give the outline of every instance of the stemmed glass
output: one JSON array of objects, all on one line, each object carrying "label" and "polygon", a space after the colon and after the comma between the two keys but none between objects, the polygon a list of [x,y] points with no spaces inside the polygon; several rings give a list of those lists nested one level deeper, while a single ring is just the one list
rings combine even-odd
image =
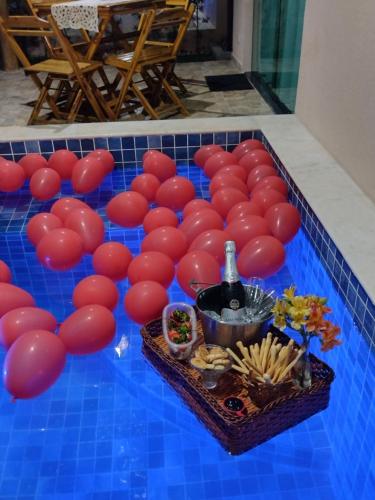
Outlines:
[{"label": "stemmed glass", "polygon": [[265,280],[261,278],[257,277],[250,277],[246,283],[246,296],[247,294],[246,308],[248,315],[253,318],[260,318],[266,311],[269,312],[269,306],[270,300],[273,300],[273,296],[275,291],[271,289],[265,290]]}]

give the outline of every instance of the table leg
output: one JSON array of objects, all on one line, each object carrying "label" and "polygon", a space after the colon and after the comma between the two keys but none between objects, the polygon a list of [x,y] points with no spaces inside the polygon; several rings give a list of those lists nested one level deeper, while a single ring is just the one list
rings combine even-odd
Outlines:
[{"label": "table leg", "polygon": [[106,16],[101,19],[99,26],[99,30],[91,40],[88,49],[86,53],[86,57],[88,60],[92,60],[105,34],[105,32],[107,28],[111,18],[111,16]]}]

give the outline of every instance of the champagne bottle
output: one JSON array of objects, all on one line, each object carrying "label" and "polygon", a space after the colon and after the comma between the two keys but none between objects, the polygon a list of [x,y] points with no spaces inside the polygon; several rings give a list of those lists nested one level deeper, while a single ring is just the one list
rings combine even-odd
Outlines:
[{"label": "champagne bottle", "polygon": [[245,314],[245,298],[246,296],[244,287],[240,280],[240,277],[237,268],[235,256],[235,252],[236,250],[234,241],[225,241],[225,267],[223,280],[221,284],[221,296],[222,306],[221,314],[223,319],[227,318],[233,320],[241,319]]}]

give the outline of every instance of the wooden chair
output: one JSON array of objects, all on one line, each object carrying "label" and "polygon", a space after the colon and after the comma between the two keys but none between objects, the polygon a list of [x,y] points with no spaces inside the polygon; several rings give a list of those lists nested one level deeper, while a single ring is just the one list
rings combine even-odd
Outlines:
[{"label": "wooden chair", "polygon": [[[114,116],[93,81],[94,74],[103,65],[99,62],[93,61],[79,61],[74,51],[59,30],[53,20],[51,24],[47,21],[33,16],[12,16],[4,20],[0,17],[0,30],[8,42],[24,69],[25,73],[29,75],[39,90],[39,95],[27,124],[48,123],[52,120],[40,116],[42,110],[46,104],[54,122],[74,122],[77,116],[85,97],[91,107],[96,119],[103,121],[108,117]],[[35,37],[46,38],[50,40],[57,39],[66,58],[48,58],[36,64],[32,64],[18,42],[18,37]],[[69,89],[69,98],[63,103],[59,102],[63,91]],[[57,87],[52,86],[57,82]],[[90,116],[86,115],[86,119]]]}]

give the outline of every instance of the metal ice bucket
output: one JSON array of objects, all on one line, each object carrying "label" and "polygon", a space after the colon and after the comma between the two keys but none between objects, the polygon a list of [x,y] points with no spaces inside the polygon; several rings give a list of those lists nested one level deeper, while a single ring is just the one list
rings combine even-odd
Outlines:
[{"label": "metal ice bucket", "polygon": [[[246,345],[255,341],[265,325],[272,315],[271,310],[266,316],[262,318],[262,321],[230,323],[215,319],[208,315],[205,311],[215,311],[220,315],[220,285],[214,285],[198,292],[196,303],[201,322],[206,344],[215,344],[224,347],[235,347],[236,341],[241,341]],[[250,288],[254,288],[250,285],[244,285],[245,289]],[[273,299],[270,299],[270,310],[273,305]]]}]

